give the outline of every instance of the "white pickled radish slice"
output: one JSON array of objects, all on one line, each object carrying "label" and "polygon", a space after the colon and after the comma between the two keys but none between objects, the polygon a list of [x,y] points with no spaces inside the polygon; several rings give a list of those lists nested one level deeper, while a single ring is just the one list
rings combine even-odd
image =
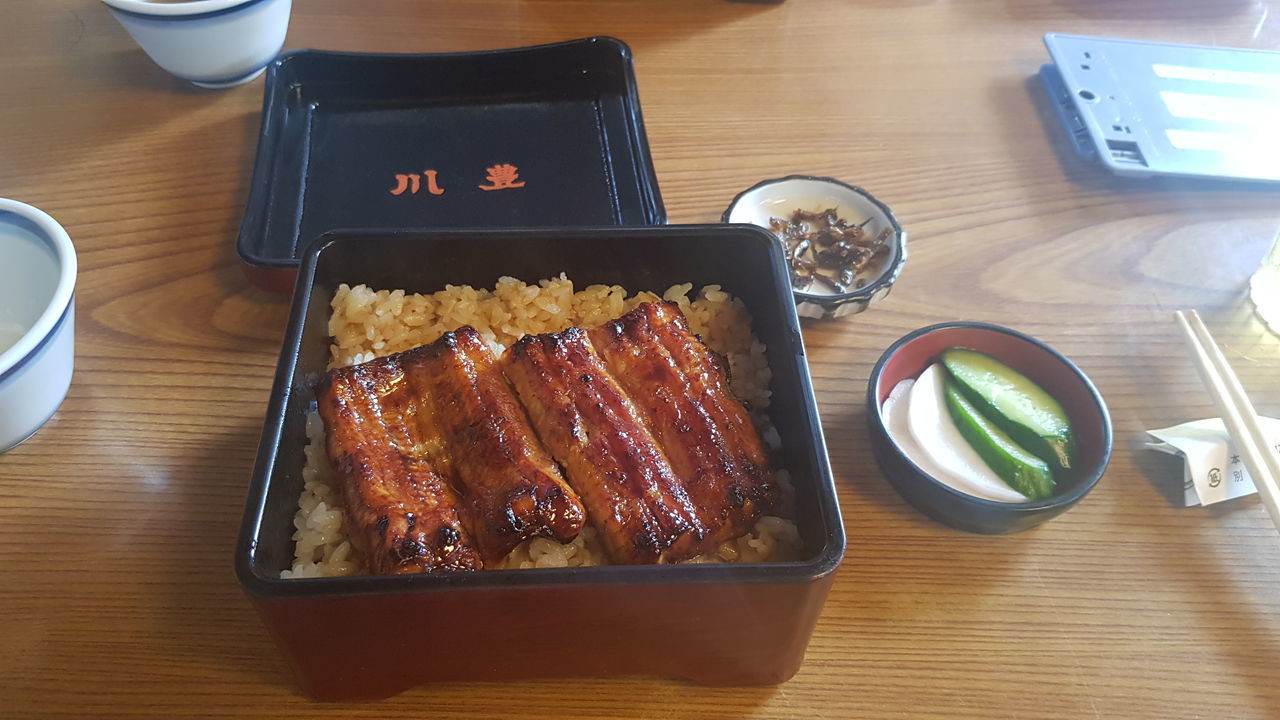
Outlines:
[{"label": "white pickled radish slice", "polygon": [[907,457],[920,469],[931,476],[951,486],[954,481],[949,478],[950,473],[934,461],[928,452],[918,445],[910,430],[908,411],[910,396],[916,380],[909,378],[901,381],[892,389],[882,408],[882,414],[890,436]]},{"label": "white pickled radish slice", "polygon": [[953,478],[951,473],[935,462],[932,457],[917,444],[910,430],[908,415],[908,404],[911,391],[916,381],[912,379],[905,379],[894,387],[882,406],[882,414],[888,434],[906,457],[925,473],[949,486],[968,494],[977,494],[959,480]]},{"label": "white pickled radish slice", "polygon": [[[1028,502],[1028,498],[1010,487],[991,469],[960,433],[947,409],[944,391],[945,368],[936,362],[922,373],[901,401],[906,405],[904,414],[909,437],[914,441],[915,447],[927,461],[923,463],[909,455],[914,462],[936,479],[961,492],[994,501],[1017,503]],[[900,433],[896,433],[893,438],[901,445]]]}]

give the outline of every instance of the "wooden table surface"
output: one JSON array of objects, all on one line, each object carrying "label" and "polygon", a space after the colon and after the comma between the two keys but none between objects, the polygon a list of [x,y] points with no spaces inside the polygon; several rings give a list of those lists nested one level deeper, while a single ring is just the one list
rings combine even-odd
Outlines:
[{"label": "wooden table surface", "polygon": [[[405,52],[465,51],[613,34],[632,46],[657,176],[672,223],[715,221],[736,192],[762,178],[798,173],[835,176],[870,189],[892,206],[911,236],[911,258],[891,297],[865,315],[804,328],[848,535],[848,550],[798,676],[778,687],[725,690],[657,677],[426,686],[374,705],[320,705],[303,696],[232,575],[231,558],[287,310],[287,299],[248,287],[234,250],[257,139],[263,80],[222,92],[197,91],[154,67],[99,3],[88,0],[1,1],[0,25],[0,194],[46,209],[67,228],[79,252],[76,374],[66,403],[38,436],[0,458],[0,717],[862,718],[1280,718],[1280,539],[1255,496],[1196,510],[1177,507],[1182,472],[1176,461],[1144,449],[1145,431],[1213,414],[1171,319],[1174,308],[1199,307],[1264,414],[1280,415],[1280,343],[1254,316],[1245,285],[1280,226],[1280,194],[1258,187],[1118,179],[1073,157],[1033,75],[1047,58],[1040,37],[1050,31],[1273,49],[1280,47],[1280,21],[1270,0],[834,0],[761,5],[698,0],[590,2],[454,2],[297,0],[286,47]],[[1033,531],[1001,538],[964,534],[930,522],[901,500],[878,473],[868,446],[864,396],[869,370],[887,344],[913,328],[955,318],[999,322],[1040,337],[1076,361],[1104,393],[1114,419],[1115,453],[1101,485],[1071,512]]]}]

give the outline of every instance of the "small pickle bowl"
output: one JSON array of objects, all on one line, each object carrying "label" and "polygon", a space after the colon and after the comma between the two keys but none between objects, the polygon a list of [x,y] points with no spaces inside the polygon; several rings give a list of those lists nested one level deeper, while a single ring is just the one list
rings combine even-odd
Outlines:
[{"label": "small pickle bowl", "polygon": [[[859,313],[888,295],[907,258],[907,235],[888,207],[865,190],[833,178],[802,175],[792,175],[763,181],[737,195],[722,215],[722,222],[754,224],[779,235],[778,224],[797,219],[800,223],[827,222],[822,211],[834,210],[834,220],[861,227],[866,239],[883,243],[884,248],[851,277],[839,278],[839,268],[800,268],[798,262],[810,262],[819,251],[812,243],[802,240],[798,244],[782,239],[792,274],[793,292],[799,316],[809,318],[836,318]],[[798,217],[799,212],[811,217]],[[829,255],[832,248],[823,248]]]},{"label": "small pickle bowl", "polygon": [[[1005,534],[1029,529],[1062,513],[1081,500],[1097,485],[1109,462],[1112,446],[1112,426],[1105,402],[1088,377],[1068,359],[1040,341],[1009,328],[978,322],[951,322],[919,328],[896,341],[883,354],[872,371],[866,396],[872,449],[883,475],[902,497],[928,517],[957,529],[982,534]],[[1053,495],[1045,499],[1023,503],[993,501],[965,493],[933,477],[912,461],[888,432],[882,405],[900,381],[918,377],[945,349],[963,347],[986,353],[1034,381],[1064,407],[1077,441],[1077,468],[1065,478],[1059,478]]]}]

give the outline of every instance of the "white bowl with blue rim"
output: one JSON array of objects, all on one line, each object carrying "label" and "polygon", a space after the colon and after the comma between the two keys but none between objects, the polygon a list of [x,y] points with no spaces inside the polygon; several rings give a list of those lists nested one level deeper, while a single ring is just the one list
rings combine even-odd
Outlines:
[{"label": "white bowl with blue rim", "polygon": [[34,434],[54,414],[66,396],[72,377],[74,349],[74,290],[77,273],[76,253],[67,232],[50,216],[37,208],[9,199],[0,199],[0,453],[10,449]]},{"label": "white bowl with blue rim", "polygon": [[284,44],[291,8],[291,0],[190,0],[186,2],[154,2],[147,0],[102,0],[116,19],[154,62],[167,71],[198,86],[217,89],[238,85],[256,78],[278,54]]},{"label": "white bowl with blue rim", "polygon": [[802,175],[791,175],[762,181],[738,194],[722,215],[722,222],[753,224],[769,230],[773,218],[788,218],[795,211],[819,212],[831,208],[839,218],[861,225],[869,237],[884,237],[884,255],[859,273],[855,285],[846,291],[795,289],[793,293],[799,316],[807,318],[834,318],[860,313],[889,294],[907,259],[907,234],[888,206],[864,189],[833,178]]}]

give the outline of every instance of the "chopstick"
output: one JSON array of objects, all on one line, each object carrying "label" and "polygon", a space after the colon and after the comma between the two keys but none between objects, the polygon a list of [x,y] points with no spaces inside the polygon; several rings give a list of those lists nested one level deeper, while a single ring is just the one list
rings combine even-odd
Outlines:
[{"label": "chopstick", "polygon": [[1276,527],[1280,531],[1280,467],[1280,457],[1267,439],[1255,410],[1234,372],[1196,311],[1192,310],[1188,312],[1176,311],[1175,316],[1193,353],[1197,369],[1219,412],[1237,451],[1241,456]]}]

